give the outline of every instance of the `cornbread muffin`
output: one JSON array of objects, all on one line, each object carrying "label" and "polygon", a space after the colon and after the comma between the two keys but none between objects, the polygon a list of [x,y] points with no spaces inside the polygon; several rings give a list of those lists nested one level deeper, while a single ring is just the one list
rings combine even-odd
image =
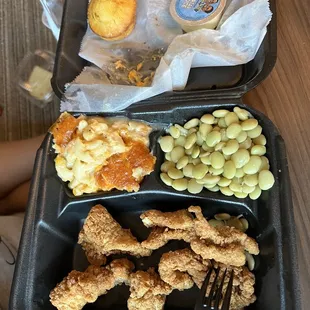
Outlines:
[{"label": "cornbread muffin", "polygon": [[135,27],[136,19],[136,0],[91,0],[88,9],[88,20],[92,31],[104,39],[110,41],[119,40],[123,39],[129,35]]}]

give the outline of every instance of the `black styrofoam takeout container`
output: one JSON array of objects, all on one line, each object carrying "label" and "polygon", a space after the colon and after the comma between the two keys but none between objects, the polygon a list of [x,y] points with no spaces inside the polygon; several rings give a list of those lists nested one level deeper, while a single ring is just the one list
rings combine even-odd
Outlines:
[{"label": "black styrofoam takeout container", "polygon": [[[276,60],[276,13],[275,0],[270,0],[273,17],[264,40],[254,60],[246,64],[232,67],[204,68],[192,69],[185,91],[165,93],[133,105],[125,111],[101,115],[106,116],[121,116],[148,122],[155,128],[150,137],[151,149],[157,157],[155,171],[142,182],[140,191],[136,193],[114,191],[74,197],[67,185],[58,178],[54,165],[55,154],[52,148],[52,136],[48,134],[37,154],[35,169],[12,288],[10,303],[10,309],[21,310],[54,309],[49,300],[49,292],[73,269],[84,271],[88,264],[84,253],[77,243],[78,234],[91,207],[99,203],[105,206],[118,222],[125,228],[130,228],[135,236],[140,240],[146,239],[149,230],[144,227],[139,217],[143,211],[154,208],[164,211],[170,211],[187,208],[191,205],[200,205],[208,218],[219,212],[227,212],[233,215],[243,214],[250,222],[249,234],[259,242],[260,253],[256,260],[255,268],[257,301],[247,309],[280,310],[288,310],[301,309],[295,235],[295,228],[286,153],[284,142],[272,122],[262,114],[242,104],[240,98],[248,91],[256,86],[271,72]],[[235,105],[248,109],[258,120],[268,141],[267,154],[276,182],[272,189],[263,193],[257,201],[224,196],[220,193],[213,193],[206,190],[195,196],[187,192],[178,192],[163,184],[159,178],[160,166],[164,158],[156,141],[170,123],[184,124],[186,120],[211,112],[219,108],[226,108],[232,110]],[[87,27],[87,8],[88,0],[66,0],[60,37],[58,45],[52,85],[56,94],[60,99],[64,94],[65,84],[71,82],[88,63],[78,56],[81,42]],[[84,309],[127,309],[126,302],[129,295],[129,287],[121,286],[113,289],[92,304],[87,305]],[[181,292],[175,291],[166,298],[165,310],[193,309],[198,288]],[[177,241],[171,241],[164,247],[154,252],[150,258],[137,258],[129,257],[135,264],[137,269],[145,270],[151,266],[157,267],[162,252],[183,248],[187,244]]]},{"label": "black styrofoam takeout container", "polygon": [[[58,178],[54,165],[55,154],[52,148],[52,135],[48,134],[38,151],[27,212],[25,220],[11,295],[10,309],[19,310],[54,309],[49,300],[49,292],[73,269],[84,271],[88,265],[84,252],[77,243],[78,234],[91,207],[99,203],[105,206],[108,210],[124,228],[130,228],[135,236],[140,240],[146,239],[149,230],[144,227],[138,216],[144,211],[153,208],[165,211],[177,210],[199,204],[208,218],[219,212],[227,212],[233,215],[243,214],[250,224],[249,234],[259,242],[260,253],[256,258],[255,276],[257,301],[247,309],[258,309],[287,310],[300,309],[300,302],[294,221],[287,161],[284,142],[276,128],[264,115],[240,103],[240,99],[215,99],[207,102],[198,100],[196,102],[158,103],[155,99],[151,109],[143,104],[131,106],[125,111],[107,114],[103,116],[120,116],[145,121],[154,126],[154,130],[150,136],[150,148],[157,157],[157,161],[154,172],[143,180],[140,191],[136,193],[115,191],[85,195],[78,197],[74,197],[66,184]],[[157,141],[169,124],[174,123],[182,124],[187,120],[221,108],[232,110],[235,105],[248,109],[259,122],[268,141],[267,155],[276,181],[272,189],[264,192],[257,201],[227,197],[219,193],[213,193],[206,190],[196,195],[186,192],[178,192],[163,184],[159,178],[160,166],[164,158]],[[102,296],[93,304],[86,305],[84,309],[127,309],[126,302],[129,295],[129,287],[121,286],[113,289],[106,295]],[[193,309],[197,292],[197,288],[180,292],[175,290],[167,299],[165,309],[169,310],[180,309]],[[181,241],[171,241],[165,247],[153,252],[151,257],[137,259],[131,258],[137,269],[145,270],[151,266],[156,267],[163,252],[186,246]]]}]

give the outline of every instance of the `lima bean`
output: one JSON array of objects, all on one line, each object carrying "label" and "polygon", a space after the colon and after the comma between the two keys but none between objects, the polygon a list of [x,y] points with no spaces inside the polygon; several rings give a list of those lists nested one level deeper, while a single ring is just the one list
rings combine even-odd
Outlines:
[{"label": "lima bean", "polygon": [[233,191],[234,192],[241,192],[242,190],[242,185],[238,183],[237,183],[234,181],[232,181],[229,186],[229,189]]},{"label": "lima bean", "polygon": [[182,158],[185,155],[185,151],[183,147],[179,146],[175,146],[171,152],[171,161],[174,161],[172,162],[177,163],[181,157]]},{"label": "lima bean", "polygon": [[241,133],[242,129],[241,125],[237,123],[234,123],[229,126],[228,127],[226,131],[226,134],[229,139],[236,139],[240,133]]},{"label": "lima bean", "polygon": [[185,136],[182,136],[178,137],[175,141],[175,146],[180,146],[184,147],[186,141],[186,137]]},{"label": "lima bean", "polygon": [[198,184],[195,179],[191,179],[188,183],[188,188],[187,188],[189,192],[193,194],[197,194],[201,192],[203,188],[203,185],[202,184]]},{"label": "lima bean", "polygon": [[220,190],[219,186],[216,185],[212,187],[208,188],[204,185],[204,187],[208,189],[208,190],[212,192],[216,192]]},{"label": "lima bean", "polygon": [[211,164],[214,169],[220,169],[224,166],[225,162],[225,158],[224,158],[223,154],[217,151],[214,151],[210,156]]},{"label": "lima bean", "polygon": [[193,164],[187,164],[183,169],[183,173],[185,177],[187,177],[192,178],[192,174],[194,166]]},{"label": "lima bean", "polygon": [[170,152],[165,154],[165,158],[167,161],[171,161],[171,153]]},{"label": "lima bean", "polygon": [[243,231],[246,232],[248,230],[249,226],[249,225],[248,221],[244,218],[240,218],[240,222],[242,223],[243,227]]},{"label": "lima bean", "polygon": [[251,139],[256,138],[260,136],[262,132],[262,128],[259,124],[257,127],[249,131],[247,131],[248,138],[249,136]]},{"label": "lima bean", "polygon": [[206,143],[205,141],[202,146],[202,149],[207,152],[213,152],[214,150],[214,148],[213,147],[209,147]]},{"label": "lima bean", "polygon": [[239,119],[236,113],[232,112],[230,112],[226,114],[225,117],[225,122],[227,126],[227,127],[232,124],[235,123],[239,123]]},{"label": "lima bean", "polygon": [[214,219],[212,219],[208,221],[209,225],[213,227],[221,227],[225,225],[223,221]]},{"label": "lima bean", "polygon": [[183,157],[179,159],[176,165],[177,170],[178,169],[182,169],[188,164],[189,160],[188,156],[183,156]]},{"label": "lima bean", "polygon": [[208,134],[209,133],[211,132],[213,127],[212,126],[208,124],[202,123],[199,127],[199,131],[203,139],[205,140]]},{"label": "lima bean", "polygon": [[210,152],[201,152],[199,155],[200,158],[206,157],[210,155]]},{"label": "lima bean", "polygon": [[184,128],[188,130],[197,126],[198,126],[199,123],[199,119],[198,118],[194,118],[190,120],[184,124]]},{"label": "lima bean", "polygon": [[174,126],[171,126],[168,131],[169,131],[170,135],[175,139],[179,138],[180,136],[180,130]]},{"label": "lima bean", "polygon": [[234,194],[235,193],[228,188],[230,187],[221,187],[220,189],[221,193],[225,195],[226,196],[233,196]]},{"label": "lima bean", "polygon": [[203,179],[206,174],[208,171],[208,166],[207,166],[204,164],[200,164],[196,165],[193,169],[192,174],[194,178],[198,180]]},{"label": "lima bean", "polygon": [[238,151],[231,155],[233,156],[231,158],[236,168],[241,168],[248,163],[250,159],[250,155],[248,151],[244,149],[239,149]]},{"label": "lima bean", "polygon": [[223,168],[217,169],[216,169],[211,166],[209,168],[209,173],[213,175],[220,175],[222,174],[224,170]]},{"label": "lima bean", "polygon": [[253,139],[253,143],[256,145],[261,145],[265,146],[267,142],[266,137],[262,134],[257,137]]},{"label": "lima bean", "polygon": [[173,181],[166,173],[162,173],[161,172],[160,177],[163,183],[167,185],[167,186],[171,186]]},{"label": "lima bean", "polygon": [[250,114],[247,110],[239,108],[240,107],[235,107],[233,110],[237,115],[240,120],[243,121],[247,120],[250,116]]},{"label": "lima bean", "polygon": [[267,157],[263,156],[261,156],[262,163],[260,169],[260,171],[265,170],[269,170],[270,168],[269,161]]},{"label": "lima bean", "polygon": [[197,136],[196,133],[191,133],[187,138],[185,144],[185,149],[189,149],[195,144],[197,140]]},{"label": "lima bean", "polygon": [[195,145],[197,146],[194,146],[191,154],[191,157],[195,159],[199,156],[200,152],[200,150],[199,146]]},{"label": "lima bean", "polygon": [[220,176],[218,176],[212,175],[208,173],[201,179],[197,180],[197,182],[205,185],[214,185],[214,186],[219,182],[220,178]]},{"label": "lima bean", "polygon": [[191,155],[194,148],[194,146],[190,147],[192,148],[186,149],[185,150],[185,154],[187,155]]},{"label": "lima bean", "polygon": [[220,118],[218,122],[218,126],[221,128],[227,128],[227,125],[225,121],[225,118]]},{"label": "lima bean", "polygon": [[[241,231],[243,230],[243,226],[240,220],[236,217],[231,217],[231,219],[229,219],[226,223],[227,226],[233,227]],[[236,193],[235,194],[236,196]]]},{"label": "lima bean", "polygon": [[198,146],[202,146],[204,142],[204,138],[203,140],[201,133],[199,131],[195,134],[197,135],[197,139],[196,143]]},{"label": "lima bean", "polygon": [[205,157],[200,157],[201,162],[206,165],[211,165],[211,163],[210,156],[203,156]]},{"label": "lima bean", "polygon": [[247,184],[243,184],[242,187],[242,192],[249,194],[253,192],[254,191],[256,187],[254,186],[248,186]]},{"label": "lima bean", "polygon": [[224,153],[224,156],[225,160],[231,160],[231,155],[225,155]]},{"label": "lima bean", "polygon": [[249,186],[256,186],[258,183],[258,175],[256,174],[252,175],[248,175],[244,176],[244,180],[243,178],[244,184],[245,184]]},{"label": "lima bean", "polygon": [[201,162],[200,158],[194,158],[196,159],[192,159],[192,163],[195,165],[201,164]]},{"label": "lima bean", "polygon": [[215,214],[214,217],[215,219],[221,221],[221,220],[224,221],[228,220],[232,217],[227,213],[217,213],[219,214]]},{"label": "lima bean", "polygon": [[209,133],[206,138],[206,143],[208,147],[213,147],[218,143],[221,141],[221,133],[217,131],[213,131]]},{"label": "lima bean", "polygon": [[229,114],[229,111],[224,109],[218,109],[220,110],[216,110],[211,114],[215,117],[218,118],[225,117],[228,112]]},{"label": "lima bean", "polygon": [[228,139],[226,132],[226,129],[222,129],[220,130],[221,136],[221,141],[225,142],[229,141],[229,137]]},{"label": "lima bean", "polygon": [[217,144],[216,145],[214,148],[215,151],[219,151],[222,150],[222,149],[226,144],[227,143],[222,141]]},{"label": "lima bean", "polygon": [[204,184],[200,181],[202,180],[197,180],[197,182],[201,182],[199,183],[203,184],[203,186],[209,190],[215,187],[216,186],[218,185],[214,184]]},{"label": "lima bean", "polygon": [[247,133],[245,131],[241,131],[240,133],[236,138],[236,139],[239,143],[243,143],[247,138]]},{"label": "lima bean", "polygon": [[266,152],[266,147],[262,145],[254,145],[251,149],[251,155],[257,155],[261,156],[265,154]]},{"label": "lima bean", "polygon": [[264,190],[268,190],[269,189],[274,185],[275,181],[273,174],[268,170],[263,170],[259,172],[258,181],[259,182],[258,184],[260,188],[260,189]]},{"label": "lima bean", "polygon": [[232,180],[232,182],[239,183],[237,184],[242,184],[243,183],[243,179],[241,176],[240,178],[235,176]]},{"label": "lima bean", "polygon": [[181,135],[186,136],[187,136],[188,132],[188,130],[187,130],[183,127],[178,124],[174,124],[174,126],[178,129],[179,129]]},{"label": "lima bean", "polygon": [[220,177],[222,178],[218,181],[218,185],[222,187],[228,187],[232,181],[231,179],[228,179],[224,177]]},{"label": "lima bean", "polygon": [[159,143],[162,151],[166,153],[169,152],[171,152],[174,146],[174,139],[170,136],[164,136],[160,138]]},{"label": "lima bean", "polygon": [[243,130],[248,131],[255,129],[258,125],[258,121],[256,119],[252,118],[247,120],[246,120],[241,123],[241,126]]},{"label": "lima bean", "polygon": [[193,133],[196,133],[198,131],[197,128],[192,128],[188,130],[188,136]]},{"label": "lima bean", "polygon": [[258,172],[262,162],[260,157],[255,155],[253,155],[252,157],[251,155],[249,162],[243,166],[243,170],[246,174],[251,175],[256,174]]},{"label": "lima bean", "polygon": [[237,170],[236,168],[236,172],[235,177],[240,178],[242,178],[245,174],[245,173],[242,168],[238,168]]},{"label": "lima bean", "polygon": [[225,147],[222,148],[222,151],[224,155],[231,155],[236,152],[239,148],[239,144],[236,139],[235,141],[233,138],[233,140],[229,140],[226,144]]},{"label": "lima bean", "polygon": [[214,124],[215,118],[213,115],[209,114],[206,114],[202,116],[200,120],[201,120],[202,123],[209,124],[211,125]]},{"label": "lima bean", "polygon": [[253,192],[249,194],[249,197],[253,200],[255,200],[259,198],[261,194],[262,191],[261,190],[259,187],[260,186],[256,186],[254,191]]},{"label": "lima bean", "polygon": [[242,199],[247,197],[249,195],[247,193],[241,192],[234,192],[234,195],[238,198]]},{"label": "lima bean", "polygon": [[246,259],[248,267],[249,270],[252,271],[254,270],[255,266],[255,262],[254,258],[251,254],[246,251],[245,250]]},{"label": "lima bean", "polygon": [[172,186],[175,190],[179,191],[183,191],[187,189],[188,183],[187,179],[183,178],[184,179],[179,179],[175,180],[172,182]]},{"label": "lima bean", "polygon": [[236,168],[234,163],[232,163],[234,162],[230,160],[225,162],[224,167],[223,176],[228,179],[233,179],[234,175],[235,177],[236,172]]},{"label": "lima bean", "polygon": [[240,149],[249,149],[251,147],[252,143],[251,137],[250,139],[248,136],[244,142],[240,143],[239,148]]},{"label": "lima bean", "polygon": [[176,168],[171,167],[168,171],[167,173],[170,178],[175,180],[180,179],[182,179],[184,176],[183,172],[180,170],[179,170]]},{"label": "lima bean", "polygon": [[165,161],[161,166],[161,171],[167,173],[167,172],[169,169],[170,168],[175,167],[175,164],[173,162],[169,161]]}]

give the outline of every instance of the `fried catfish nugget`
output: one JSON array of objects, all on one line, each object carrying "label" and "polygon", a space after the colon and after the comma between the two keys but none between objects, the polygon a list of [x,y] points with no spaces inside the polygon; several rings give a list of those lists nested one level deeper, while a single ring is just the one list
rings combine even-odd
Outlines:
[{"label": "fried catfish nugget", "polygon": [[[255,277],[248,269],[248,268],[244,266],[240,267],[225,265],[220,263],[214,262],[214,268],[220,268],[218,279],[220,285],[220,282],[226,269],[227,269],[227,274],[231,274],[230,273],[233,268],[234,272],[232,294],[230,304],[230,309],[234,310],[238,310],[248,306],[256,301],[256,297],[254,293]],[[207,294],[211,290],[211,286],[214,280],[215,276],[215,272],[213,272],[210,279],[210,283],[207,289]],[[226,276],[224,282],[223,288],[223,292],[226,291],[227,286],[230,278]]]},{"label": "fried catfish nugget", "polygon": [[143,246],[149,249],[155,250],[163,246],[171,240],[183,240],[189,242],[195,237],[195,233],[193,229],[193,216],[186,210],[184,209],[173,212],[162,212],[158,210],[150,210],[143,213],[140,217],[146,227],[153,227],[150,234],[146,240],[142,242]]},{"label": "fried catfish nugget", "polygon": [[193,228],[193,218],[191,214],[187,210],[183,209],[173,212],[162,212],[158,210],[150,210],[143,213],[140,217],[143,223],[147,227],[166,227],[172,229],[180,229],[185,230]]},{"label": "fried catfish nugget", "polygon": [[86,304],[95,302],[100,295],[104,295],[111,289],[117,285],[124,283],[128,284],[130,274],[134,267],[133,263],[126,259],[118,259],[111,262],[110,266],[102,267],[94,266],[92,265],[87,268],[85,272],[71,271],[68,276],[51,291],[50,298],[51,303],[59,310],[78,310],[83,308]]},{"label": "fried catfish nugget", "polygon": [[160,279],[159,275],[155,272],[153,268],[150,268],[147,272],[143,271],[138,271],[130,275],[130,296],[128,300],[128,309],[131,310],[160,310],[164,308],[166,296],[170,294],[173,290],[171,286]]},{"label": "fried catfish nugget", "polygon": [[95,205],[90,211],[87,217],[80,233],[78,243],[81,244],[83,249],[84,249],[89,262],[95,265],[100,265],[104,264],[108,255],[120,253],[127,253],[134,256],[149,256],[152,251],[143,247],[131,233],[129,229],[123,229],[113,218],[107,210],[107,209],[100,205]]},{"label": "fried catfish nugget", "polygon": [[204,217],[201,211],[201,208],[197,206],[191,206],[188,210],[191,212],[195,213],[196,217],[194,220],[194,228],[198,238],[193,239],[190,244],[193,251],[201,256],[205,259],[214,259],[214,260],[225,264],[237,266],[242,266],[246,263],[245,250],[252,254],[256,255],[259,254],[259,249],[256,241],[234,227],[223,226],[219,227],[212,227]]},{"label": "fried catfish nugget", "polygon": [[176,229],[172,229],[161,227],[154,227],[156,228],[152,228],[151,232],[146,240],[141,243],[143,247],[144,247],[151,250],[155,250],[163,246],[169,242],[171,240],[183,240],[186,242],[190,243],[196,236],[195,232],[193,229],[187,230]]},{"label": "fried catfish nugget", "polygon": [[172,251],[163,254],[160,260],[159,266],[158,268],[161,279],[170,285],[174,288],[182,291],[182,290],[191,288],[195,283],[199,286],[203,282],[210,264],[209,260],[202,261],[200,257],[191,250],[189,249],[181,249],[183,250]]}]

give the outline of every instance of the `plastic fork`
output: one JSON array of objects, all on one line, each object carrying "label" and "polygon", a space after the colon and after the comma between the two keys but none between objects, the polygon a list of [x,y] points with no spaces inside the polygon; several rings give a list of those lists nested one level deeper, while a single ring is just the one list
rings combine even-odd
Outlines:
[{"label": "plastic fork", "polygon": [[[195,310],[229,310],[231,296],[232,294],[232,288],[234,272],[232,270],[229,277],[229,282],[227,286],[226,291],[222,293],[225,278],[226,276],[227,270],[226,268],[223,275],[219,286],[217,286],[218,279],[220,271],[219,269],[210,268],[204,281],[197,300],[195,306]],[[206,291],[209,284],[211,275],[213,270],[215,271],[215,276],[210,292],[208,296],[206,296]],[[224,296],[221,308],[220,307],[220,301],[222,296]]]}]

